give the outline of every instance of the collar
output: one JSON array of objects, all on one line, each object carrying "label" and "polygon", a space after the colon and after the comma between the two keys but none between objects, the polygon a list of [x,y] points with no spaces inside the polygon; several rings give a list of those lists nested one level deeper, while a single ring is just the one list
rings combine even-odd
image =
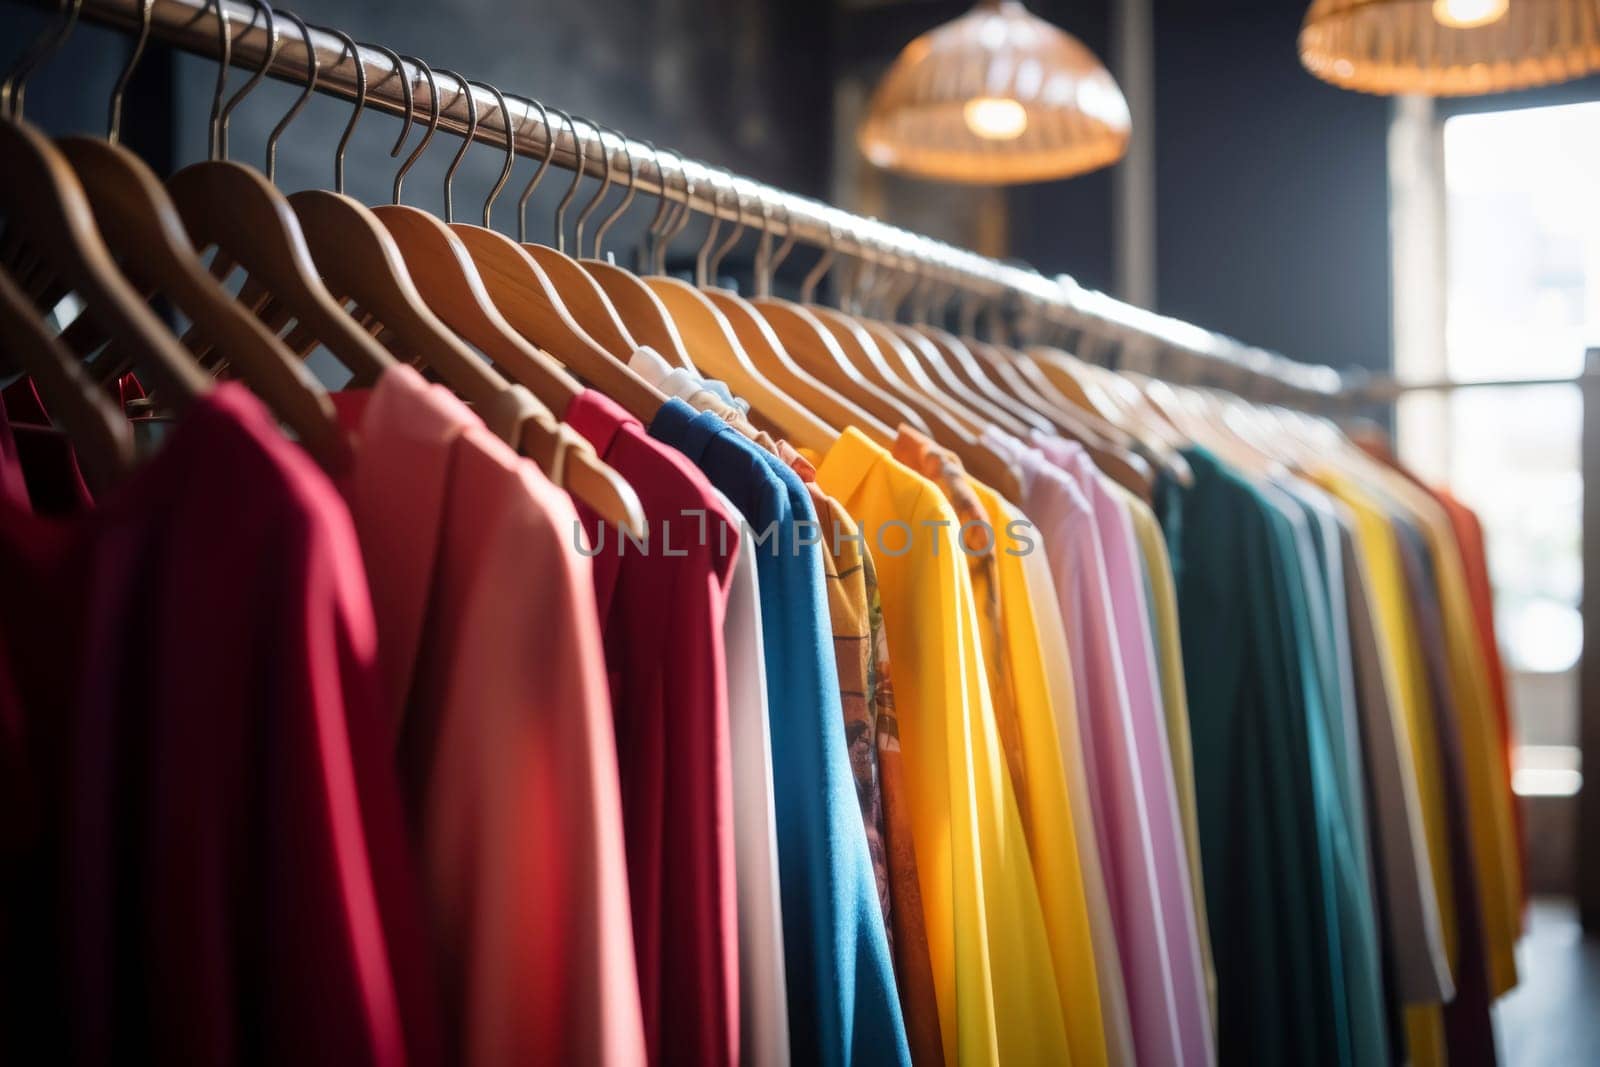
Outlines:
[{"label": "collar", "polygon": [[818,484],[824,487],[828,494],[841,501],[850,500],[872,469],[880,463],[892,458],[889,452],[874,442],[854,426],[845,428],[839,437],[830,448],[817,469]]}]

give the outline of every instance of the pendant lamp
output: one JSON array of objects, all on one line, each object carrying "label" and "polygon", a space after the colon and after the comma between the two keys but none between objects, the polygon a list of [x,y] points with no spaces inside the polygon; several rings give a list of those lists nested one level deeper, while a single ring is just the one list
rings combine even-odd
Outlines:
[{"label": "pendant lamp", "polygon": [[1126,100],[1109,72],[1080,41],[1026,11],[1017,0],[988,0],[966,14],[915,39],[900,54],[877,87],[857,133],[859,148],[872,164],[915,177],[974,184],[1009,184],[1065,178],[1112,164],[1124,156],[1131,126]]},{"label": "pendant lamp", "polygon": [[1600,70],[1600,0],[1312,0],[1298,40],[1302,62],[1313,75],[1340,87],[1377,94],[1474,95],[1553,84]]}]

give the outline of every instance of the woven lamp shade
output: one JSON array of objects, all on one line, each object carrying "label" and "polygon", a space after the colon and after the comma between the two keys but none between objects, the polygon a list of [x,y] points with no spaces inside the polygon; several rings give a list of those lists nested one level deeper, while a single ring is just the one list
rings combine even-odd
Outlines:
[{"label": "woven lamp shade", "polygon": [[[1302,62],[1312,74],[1339,87],[1378,94],[1473,95],[1548,85],[1600,70],[1600,0],[1313,0],[1298,38]],[[1450,25],[1455,16],[1467,16],[1462,25]]]},{"label": "woven lamp shade", "polygon": [[1110,165],[1124,156],[1131,126],[1126,101],[1110,73],[1081,42],[1028,12],[1015,0],[979,4],[972,11],[915,39],[905,48],[878,85],[857,135],[859,148],[872,164],[915,177],[974,184],[1010,184],[1064,178]]}]

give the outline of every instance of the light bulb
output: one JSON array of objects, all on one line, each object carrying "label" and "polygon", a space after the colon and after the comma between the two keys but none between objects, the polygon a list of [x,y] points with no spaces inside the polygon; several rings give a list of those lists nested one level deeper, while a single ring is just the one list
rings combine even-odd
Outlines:
[{"label": "light bulb", "polygon": [[990,140],[1011,140],[1020,136],[1027,128],[1027,113],[1023,105],[1013,99],[992,97],[977,97],[966,102],[963,109],[964,120],[970,131],[978,137]]},{"label": "light bulb", "polygon": [[1433,0],[1433,15],[1436,21],[1446,27],[1461,29],[1475,28],[1496,22],[1506,14],[1510,0]]}]

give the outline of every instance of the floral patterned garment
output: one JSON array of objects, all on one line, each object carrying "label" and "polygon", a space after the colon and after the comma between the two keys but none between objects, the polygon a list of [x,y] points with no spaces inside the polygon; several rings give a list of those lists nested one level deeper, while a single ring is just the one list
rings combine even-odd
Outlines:
[{"label": "floral patterned garment", "polygon": [[1020,728],[1003,641],[999,580],[994,552],[998,536],[958,457],[915,429],[901,425],[892,449],[893,457],[934,482],[945,494],[961,525],[959,535],[968,564],[978,615],[979,635],[996,722],[1024,827],[1030,824]]}]

